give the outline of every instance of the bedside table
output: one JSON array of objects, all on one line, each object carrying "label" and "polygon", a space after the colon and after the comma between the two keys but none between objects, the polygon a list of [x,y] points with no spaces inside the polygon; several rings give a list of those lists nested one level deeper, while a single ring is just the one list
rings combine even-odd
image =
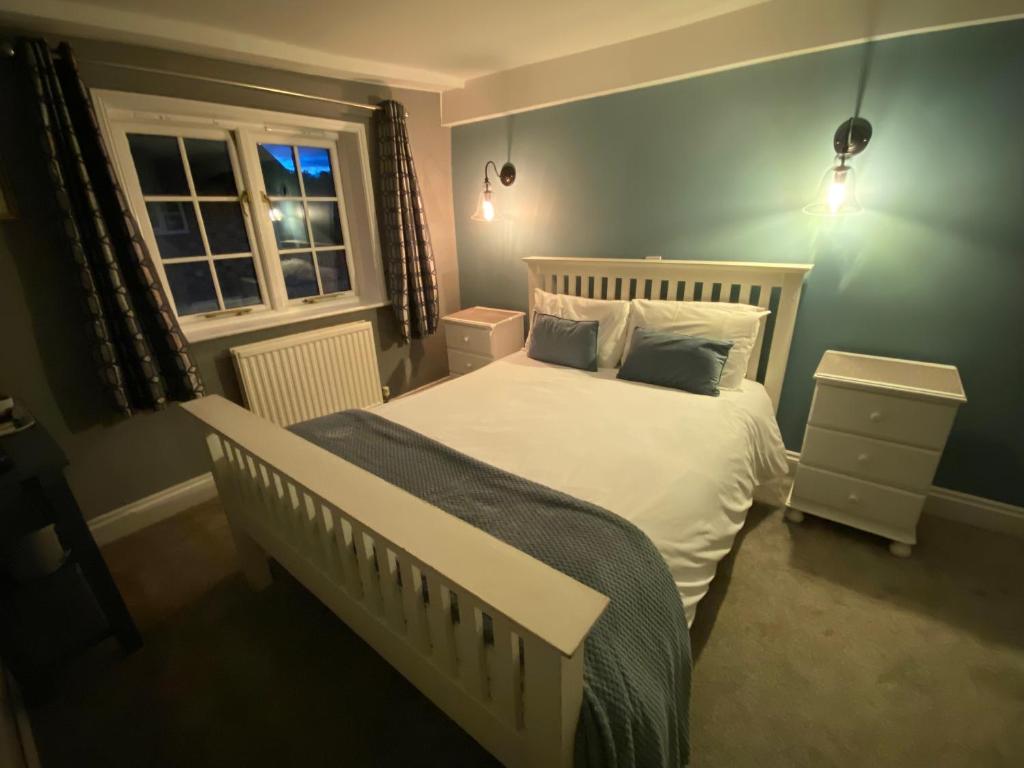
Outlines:
[{"label": "bedside table", "polygon": [[483,307],[471,307],[443,317],[450,374],[454,376],[465,374],[482,367],[492,361],[522,349],[524,345],[524,312]]},{"label": "bedside table", "polygon": [[0,652],[27,699],[42,702],[51,691],[68,658],[109,636],[115,636],[126,654],[142,647],[141,637],[63,474],[68,459],[39,422],[22,431],[0,437],[0,448],[11,460],[0,474],[0,551],[8,553],[26,536],[54,524],[60,547],[66,552],[66,560],[54,572],[21,582],[5,573],[0,581]]},{"label": "bedside table", "polygon": [[800,523],[805,512],[842,523],[891,539],[890,550],[896,556],[909,556],[916,541],[916,526],[958,408],[966,399],[957,369],[951,366],[832,351],[826,351],[814,375],[816,385],[799,463],[787,504],[787,519]]}]

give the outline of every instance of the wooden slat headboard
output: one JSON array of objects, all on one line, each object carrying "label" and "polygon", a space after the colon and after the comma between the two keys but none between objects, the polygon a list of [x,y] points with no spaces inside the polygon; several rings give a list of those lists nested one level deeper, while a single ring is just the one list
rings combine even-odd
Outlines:
[{"label": "wooden slat headboard", "polygon": [[772,313],[762,327],[748,366],[747,377],[762,382],[777,409],[790,349],[804,276],[814,265],[741,262],[589,258],[549,257],[533,256],[524,258],[528,269],[529,317],[532,317],[534,289],[540,288],[549,292],[602,299],[626,299],[641,298],[667,300],[747,303],[770,309]]}]

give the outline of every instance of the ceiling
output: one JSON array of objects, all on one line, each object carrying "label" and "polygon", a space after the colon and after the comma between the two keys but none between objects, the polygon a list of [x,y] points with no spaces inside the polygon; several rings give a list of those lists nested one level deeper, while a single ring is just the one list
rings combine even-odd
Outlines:
[{"label": "ceiling", "polygon": [[573,0],[517,0],[509,2],[478,0],[282,0],[176,0],[4,0],[2,5],[29,16],[48,16],[78,23],[80,33],[88,27],[134,31],[140,43],[177,37],[215,49],[219,40],[226,50],[251,49],[254,53],[275,51],[275,43],[292,58],[297,48],[309,59],[358,61],[363,69],[378,63],[383,73],[406,69],[425,86],[460,87],[467,79],[672,29],[763,2],[768,0]]},{"label": "ceiling", "polygon": [[312,75],[439,92],[443,125],[455,125],[844,45],[971,24],[1024,18],[1024,0],[667,0],[188,0],[0,0],[0,24],[47,34],[131,44]]}]

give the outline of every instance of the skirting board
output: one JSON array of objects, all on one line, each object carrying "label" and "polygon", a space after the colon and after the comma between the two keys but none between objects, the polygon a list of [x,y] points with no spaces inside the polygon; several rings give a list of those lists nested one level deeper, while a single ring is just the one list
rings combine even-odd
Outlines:
[{"label": "skirting board", "polygon": [[[1024,507],[1013,505],[936,486],[932,486],[931,490],[926,500],[923,513],[963,523],[987,530],[1024,538]],[[786,450],[791,476],[800,457],[799,452]]]},{"label": "skirting board", "polygon": [[97,545],[102,546],[149,526],[216,497],[216,488],[211,474],[207,473],[180,483],[91,519],[89,525]]}]

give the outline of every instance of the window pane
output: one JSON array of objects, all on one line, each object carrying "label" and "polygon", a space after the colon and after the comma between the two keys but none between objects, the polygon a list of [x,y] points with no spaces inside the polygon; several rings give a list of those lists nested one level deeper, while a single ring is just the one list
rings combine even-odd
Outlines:
[{"label": "window pane", "polygon": [[160,254],[163,259],[168,259],[206,255],[192,202],[150,202],[146,204]]},{"label": "window pane", "polygon": [[344,251],[318,251],[316,255],[320,273],[322,287],[325,294],[342,291],[348,291],[351,287],[347,264]]},{"label": "window pane", "polygon": [[251,248],[240,205],[234,202],[201,202],[200,206],[210,248],[213,254],[227,254],[249,252]]},{"label": "window pane", "polygon": [[329,151],[323,148],[305,147],[299,146],[298,151],[306,197],[335,197],[335,189]]},{"label": "window pane", "polygon": [[178,142],[176,137],[141,134],[128,134],[128,140],[143,194],[148,195],[189,195],[189,191],[180,154]]},{"label": "window pane", "polygon": [[164,265],[168,280],[179,316],[220,310],[210,270],[209,263],[204,261]]},{"label": "window pane", "polygon": [[314,271],[312,255],[308,253],[289,254],[281,257],[281,261],[288,297],[294,299],[310,296],[318,295],[319,292]]},{"label": "window pane", "polygon": [[267,194],[271,196],[300,196],[300,191],[292,146],[269,144],[258,144],[258,152]]},{"label": "window pane", "polygon": [[195,189],[197,195],[224,196],[236,196],[237,192],[234,175],[226,141],[220,140],[213,140],[186,138],[184,142]]},{"label": "window pane", "polygon": [[308,209],[315,245],[342,245],[342,238],[339,210],[337,203],[333,202],[309,202]]},{"label": "window pane", "polygon": [[309,247],[309,241],[305,218],[305,212],[301,202],[291,201],[275,201],[270,213],[278,246],[283,249],[303,247]]},{"label": "window pane", "polygon": [[260,291],[252,257],[220,260],[214,262],[225,308],[231,308],[255,304],[259,304],[261,300]]}]

